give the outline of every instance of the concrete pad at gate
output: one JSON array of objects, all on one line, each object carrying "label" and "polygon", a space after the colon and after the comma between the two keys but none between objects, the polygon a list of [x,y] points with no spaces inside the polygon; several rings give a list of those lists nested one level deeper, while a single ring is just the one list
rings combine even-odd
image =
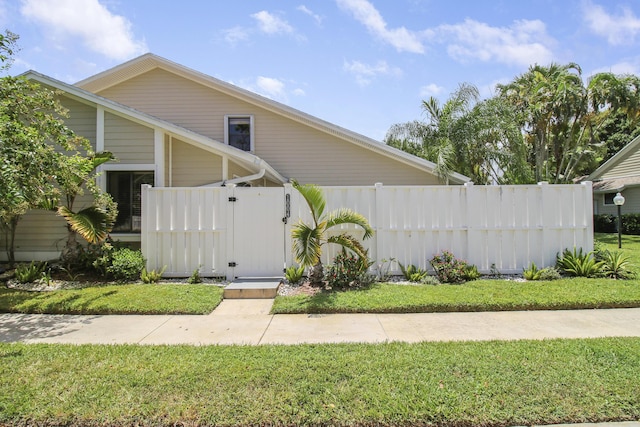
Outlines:
[{"label": "concrete pad at gate", "polygon": [[380,323],[376,314],[344,314],[310,315],[275,315],[260,344],[284,344],[362,342],[386,342],[387,337]]},{"label": "concrete pad at gate", "polygon": [[203,316],[174,316],[159,328],[148,335],[139,343],[144,344],[192,344],[197,345],[220,344],[228,345],[235,344],[258,345],[271,320],[271,316],[260,314],[245,315],[239,314],[234,316],[215,315]]},{"label": "concrete pad at gate", "polygon": [[273,305],[273,299],[224,299],[211,314],[211,316],[226,316],[249,315],[268,315]]}]

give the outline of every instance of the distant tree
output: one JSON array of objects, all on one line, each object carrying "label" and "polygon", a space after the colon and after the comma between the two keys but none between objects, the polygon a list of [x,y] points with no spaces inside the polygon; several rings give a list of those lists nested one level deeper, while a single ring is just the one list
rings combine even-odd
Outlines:
[{"label": "distant tree", "polygon": [[598,131],[608,116],[618,111],[624,111],[631,117],[636,117],[638,113],[638,78],[634,76],[616,76],[610,73],[602,73],[594,75],[585,86],[583,81],[580,68],[575,62],[564,65],[553,64],[546,66],[535,65],[506,85],[498,85],[499,96],[516,108],[525,137],[526,142],[530,148],[530,157],[536,180],[557,183],[570,182],[587,169],[599,150],[600,144],[596,137]]}]

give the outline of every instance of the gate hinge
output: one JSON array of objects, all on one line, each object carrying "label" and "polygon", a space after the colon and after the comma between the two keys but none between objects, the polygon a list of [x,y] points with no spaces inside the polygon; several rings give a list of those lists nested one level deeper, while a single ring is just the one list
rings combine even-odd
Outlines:
[{"label": "gate hinge", "polygon": [[230,267],[236,267],[237,265],[237,263],[235,262],[229,262],[228,265]]},{"label": "gate hinge", "polygon": [[228,200],[230,202],[236,202],[237,200],[237,198],[235,197],[229,197]]}]

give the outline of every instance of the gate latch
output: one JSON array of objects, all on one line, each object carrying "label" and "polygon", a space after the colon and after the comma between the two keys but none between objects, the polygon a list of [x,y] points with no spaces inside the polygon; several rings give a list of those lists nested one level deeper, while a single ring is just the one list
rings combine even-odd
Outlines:
[{"label": "gate latch", "polygon": [[285,215],[282,219],[282,222],[286,225],[291,214],[290,211],[290,194],[286,194],[285,197]]},{"label": "gate latch", "polygon": [[236,267],[237,265],[237,263],[235,262],[229,262],[228,265],[230,267]]},{"label": "gate latch", "polygon": [[228,200],[230,202],[236,202],[237,200],[237,198],[235,197],[229,197]]}]

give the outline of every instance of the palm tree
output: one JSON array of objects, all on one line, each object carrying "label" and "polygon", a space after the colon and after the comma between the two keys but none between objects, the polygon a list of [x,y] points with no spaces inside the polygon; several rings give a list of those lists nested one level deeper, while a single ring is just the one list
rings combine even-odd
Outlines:
[{"label": "palm tree", "polygon": [[309,277],[310,283],[315,286],[322,286],[324,274],[321,258],[322,252],[322,246],[328,243],[334,243],[352,251],[360,257],[366,257],[366,251],[356,237],[346,233],[333,236],[328,236],[329,229],[340,224],[354,224],[359,226],[365,231],[363,239],[367,239],[373,235],[373,230],[364,216],[349,209],[343,208],[325,214],[326,200],[323,192],[318,186],[311,184],[300,185],[297,181],[292,180],[293,187],[303,196],[309,207],[313,220],[312,224],[299,223],[293,226],[292,235],[294,242],[293,248],[296,260],[303,267],[313,267]]},{"label": "palm tree", "polygon": [[[90,153],[86,156],[78,153],[72,156],[67,156],[64,166],[56,177],[59,186],[66,202],[55,209],[67,222],[68,234],[67,241],[62,253],[62,260],[71,261],[78,251],[79,246],[75,238],[76,233],[90,243],[97,243],[105,239],[113,227],[117,213],[116,205],[108,194],[102,192],[97,186],[94,179],[96,169],[101,165],[114,159],[113,153],[108,152]],[[94,198],[93,204],[76,212],[74,206],[77,197],[83,193],[86,187]]]}]

